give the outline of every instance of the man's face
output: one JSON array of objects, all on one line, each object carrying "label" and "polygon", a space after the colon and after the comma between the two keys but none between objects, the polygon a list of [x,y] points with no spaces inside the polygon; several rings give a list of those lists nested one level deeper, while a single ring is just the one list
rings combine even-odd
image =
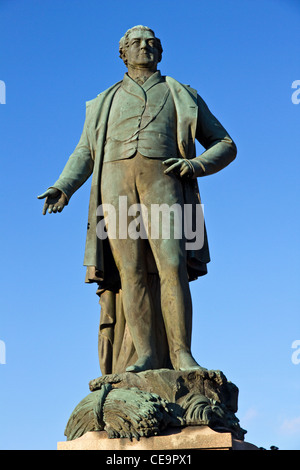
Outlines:
[{"label": "man's face", "polygon": [[156,46],[156,42],[155,38],[151,32],[147,31],[140,30],[136,30],[131,32],[128,38],[128,47],[126,51],[127,65],[136,68],[148,68],[156,70],[157,65],[159,56],[159,52]]}]

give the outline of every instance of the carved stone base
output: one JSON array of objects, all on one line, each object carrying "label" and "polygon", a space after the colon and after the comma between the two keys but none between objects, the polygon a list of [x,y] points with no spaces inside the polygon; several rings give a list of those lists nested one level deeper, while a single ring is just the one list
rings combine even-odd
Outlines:
[{"label": "carved stone base", "polygon": [[141,438],[139,441],[126,438],[114,439],[109,439],[105,431],[91,432],[86,433],[81,437],[72,441],[58,442],[57,450],[90,450],[113,451],[117,452],[122,451],[176,451],[177,454],[181,454],[181,450],[188,456],[188,450],[259,450],[255,445],[242,441],[233,438],[231,433],[227,432],[217,432],[206,426],[194,426],[182,428],[165,430],[161,435],[145,438]]},{"label": "carved stone base", "polygon": [[105,431],[107,438],[127,438],[131,440],[161,435],[166,429],[175,428],[172,435],[176,436],[180,429],[189,426],[208,426],[215,431],[221,431],[223,439],[226,432],[233,436],[235,440],[243,441],[246,431],[241,428],[235,413],[237,409],[238,389],[233,383],[229,382],[221,371],[197,370],[184,372],[167,369],[161,369],[135,373],[129,372],[125,373],[108,375],[92,380],[89,385],[91,392],[76,407],[71,415],[66,427],[65,432],[68,442],[79,438],[86,433],[96,431]]}]

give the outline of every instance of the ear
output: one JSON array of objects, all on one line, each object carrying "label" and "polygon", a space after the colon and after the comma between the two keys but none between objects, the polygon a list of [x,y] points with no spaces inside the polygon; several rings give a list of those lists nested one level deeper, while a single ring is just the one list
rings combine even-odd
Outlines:
[{"label": "ear", "polygon": [[122,48],[122,49],[119,50],[120,53],[119,56],[123,61],[126,67],[127,65],[127,61],[126,50]]}]

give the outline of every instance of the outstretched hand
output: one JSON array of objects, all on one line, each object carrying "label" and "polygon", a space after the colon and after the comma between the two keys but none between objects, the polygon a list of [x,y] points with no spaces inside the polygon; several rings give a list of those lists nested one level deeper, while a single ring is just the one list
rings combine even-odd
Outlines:
[{"label": "outstretched hand", "polygon": [[172,173],[173,173],[180,176],[181,177],[186,176],[191,177],[194,173],[194,169],[193,165],[190,160],[188,160],[181,158],[171,158],[161,162],[165,165],[169,167],[164,171],[165,174]]},{"label": "outstretched hand", "polygon": [[39,196],[38,195],[38,199],[42,199],[46,198],[45,201],[43,208],[43,215],[45,215],[48,209],[48,213],[52,213],[61,212],[63,209],[66,204],[67,206],[67,198],[64,193],[63,193],[59,190],[55,188],[49,188],[49,189]]}]

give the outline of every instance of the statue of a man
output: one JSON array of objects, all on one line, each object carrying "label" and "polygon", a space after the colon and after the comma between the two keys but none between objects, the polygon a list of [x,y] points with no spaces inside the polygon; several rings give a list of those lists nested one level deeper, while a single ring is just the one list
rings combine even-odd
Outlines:
[{"label": "statue of a man", "polygon": [[[171,365],[176,371],[201,368],[191,354],[192,306],[189,282],[206,273],[206,264],[210,261],[206,235],[200,249],[186,250],[185,236],[178,237],[171,233],[169,238],[151,237],[151,219],[147,221],[147,238],[110,236],[110,221],[107,222],[108,239],[97,236],[97,225],[102,215],[96,210],[101,205],[111,205],[115,208],[118,220],[125,215],[120,206],[120,197],[126,197],[128,207],[139,204],[146,208],[149,215],[153,205],[166,204],[172,208],[174,204],[182,208],[186,205],[194,208],[200,204],[197,178],[218,172],[235,159],[236,146],[224,128],[209,110],[205,103],[195,90],[167,76],[162,76],[157,67],[162,55],[162,45],[152,30],[143,26],[136,26],[128,30],[120,42],[120,55],[128,70],[123,79],[87,103],[85,124],[80,140],[59,178],[40,198],[46,198],[43,213],[61,212],[74,192],[93,174],[91,188],[87,237],[84,263],[87,267],[86,282],[97,282],[104,299],[107,292],[117,295],[121,288],[124,319],[135,350],[135,360],[125,366],[127,371],[139,372],[164,366],[158,354],[159,342],[155,333],[155,308],[160,311],[162,319],[160,330],[164,328]],[[157,295],[151,291],[148,274],[155,273],[158,280]],[[205,150],[199,157],[195,155],[195,138],[201,143]],[[114,332],[110,338],[111,343],[115,341],[118,324],[114,318],[112,323]],[[129,225],[133,218],[128,212],[126,221]],[[118,357],[127,352],[119,346]],[[158,296],[160,300],[159,308],[155,306]]]}]

